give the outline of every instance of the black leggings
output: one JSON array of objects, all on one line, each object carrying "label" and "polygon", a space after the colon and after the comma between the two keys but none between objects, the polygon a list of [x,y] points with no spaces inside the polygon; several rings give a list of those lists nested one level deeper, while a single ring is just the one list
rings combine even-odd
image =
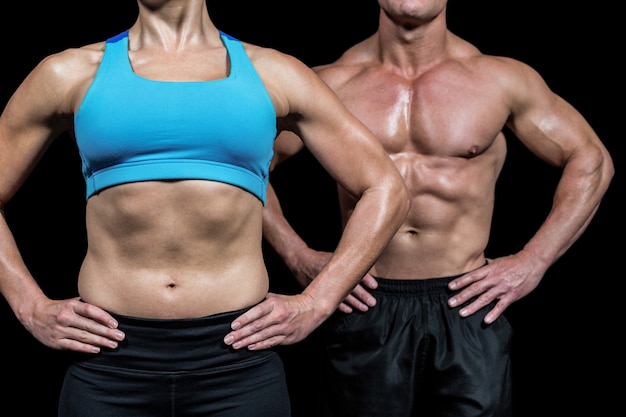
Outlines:
[{"label": "black leggings", "polygon": [[482,322],[487,308],[467,318],[460,318],[457,308],[448,308],[447,301],[451,294],[446,285],[455,277],[422,280],[394,280],[377,278],[379,285],[372,293],[377,299],[377,305],[367,313],[354,312],[348,315],[338,312],[325,324],[326,352],[329,364],[325,381],[328,416],[355,417],[506,417],[511,415],[511,387],[510,348],[512,333],[509,322],[502,316],[488,327]]},{"label": "black leggings", "polygon": [[231,321],[246,310],[242,310],[196,319],[159,320],[114,315],[126,337],[117,350],[105,350],[94,356],[80,355],[68,368],[63,385],[59,405],[59,417],[243,417],[290,417],[291,412],[283,365],[277,354],[270,350],[254,352],[245,349],[235,351],[223,344],[222,339],[229,331]]}]

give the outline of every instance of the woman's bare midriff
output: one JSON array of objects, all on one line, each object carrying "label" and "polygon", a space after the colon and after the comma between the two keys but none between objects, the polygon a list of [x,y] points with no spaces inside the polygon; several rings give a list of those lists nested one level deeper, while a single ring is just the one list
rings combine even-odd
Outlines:
[{"label": "woman's bare midriff", "polygon": [[179,181],[153,181],[120,185],[104,190],[88,200],[86,214],[88,242],[88,250],[79,275],[78,286],[80,296],[86,301],[113,313],[148,318],[192,318],[245,308],[262,300],[268,292],[269,281],[262,254],[262,204],[254,195],[237,187],[217,182],[194,180]]}]

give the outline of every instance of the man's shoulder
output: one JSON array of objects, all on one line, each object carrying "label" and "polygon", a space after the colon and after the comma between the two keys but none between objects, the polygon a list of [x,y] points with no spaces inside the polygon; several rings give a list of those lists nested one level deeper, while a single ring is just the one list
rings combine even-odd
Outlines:
[{"label": "man's shoulder", "polygon": [[448,45],[447,49],[449,58],[448,62],[454,62],[459,63],[469,68],[480,71],[491,70],[505,72],[516,67],[524,64],[511,57],[487,54],[482,52],[478,47],[464,39],[463,39],[448,31]]},{"label": "man's shoulder", "polygon": [[380,61],[373,57],[366,48],[362,48],[361,44],[357,44],[343,53],[338,59],[333,62],[326,64],[317,66],[313,68],[320,77],[328,83],[343,83],[356,77],[366,71],[370,70],[374,67],[380,65]]},{"label": "man's shoulder", "polygon": [[370,67],[367,63],[361,62],[345,62],[337,61],[333,63],[314,67],[314,69],[320,78],[333,88],[334,88],[340,85],[344,85],[350,81],[356,79]]}]

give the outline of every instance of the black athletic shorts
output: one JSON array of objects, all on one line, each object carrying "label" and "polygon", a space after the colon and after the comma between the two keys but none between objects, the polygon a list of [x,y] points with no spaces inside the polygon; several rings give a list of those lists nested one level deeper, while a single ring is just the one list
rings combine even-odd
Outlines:
[{"label": "black athletic shorts", "polygon": [[394,280],[378,278],[378,288],[372,291],[378,304],[368,312],[345,314],[338,311],[325,323],[324,335],[328,367],[324,385],[327,416],[339,417],[508,417],[512,413],[510,348],[513,330],[504,315],[488,326],[482,322],[488,307],[467,318],[460,318],[457,308],[449,308],[446,301],[453,294],[446,286],[454,277],[422,280]]},{"label": "black athletic shorts", "polygon": [[223,338],[229,331],[232,320],[243,313],[246,309],[197,319],[181,319],[171,320],[147,319],[114,315],[127,337],[116,350],[104,349],[98,355],[81,355],[69,366],[63,383],[59,406],[59,417],[255,417],[291,417],[289,398],[282,361],[273,350],[258,351],[234,350],[223,344]]}]

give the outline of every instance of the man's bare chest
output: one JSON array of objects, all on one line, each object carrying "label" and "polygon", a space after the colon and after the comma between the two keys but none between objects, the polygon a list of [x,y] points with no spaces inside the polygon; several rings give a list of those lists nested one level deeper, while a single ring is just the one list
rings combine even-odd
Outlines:
[{"label": "man's bare chest", "polygon": [[342,99],[347,106],[378,138],[390,154],[401,152],[416,152],[420,154],[450,156],[470,156],[488,147],[500,134],[506,122],[508,114],[499,98],[478,87],[459,82],[451,83],[422,82],[418,81],[388,84],[382,83],[374,84],[352,94],[344,93]]}]

